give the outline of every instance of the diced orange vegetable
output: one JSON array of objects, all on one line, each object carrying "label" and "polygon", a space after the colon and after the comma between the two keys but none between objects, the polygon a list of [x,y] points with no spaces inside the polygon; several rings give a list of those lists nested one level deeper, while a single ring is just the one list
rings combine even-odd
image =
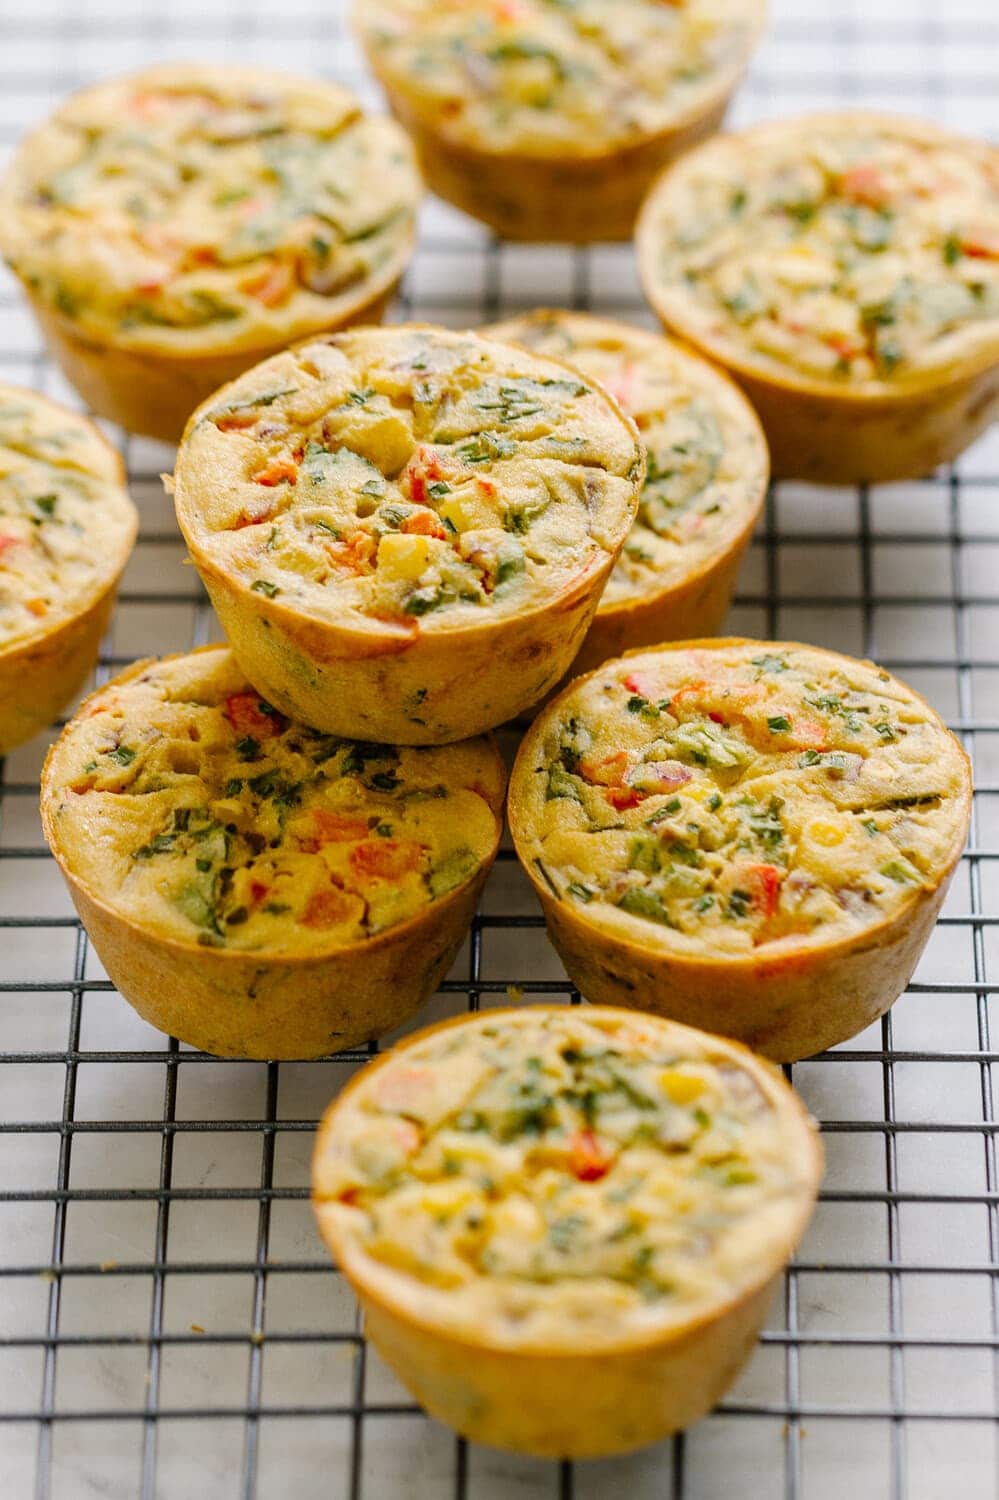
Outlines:
[{"label": "diced orange vegetable", "polygon": [[670,699],[670,711],[675,714],[685,707],[698,707],[697,700],[709,690],[710,684],[705,680],[697,680],[686,684],[675,692]]},{"label": "diced orange vegetable", "polygon": [[363,905],[357,897],[351,895],[331,883],[312,893],[307,902],[301,920],[304,925],[315,928],[328,928],[357,918]]},{"label": "diced orange vegetable", "polygon": [[580,773],[586,781],[606,786],[621,785],[629,766],[629,757],[624,750],[614,752],[598,761],[583,756],[579,764]]},{"label": "diced orange vegetable", "polygon": [[219,417],[216,421],[216,426],[219,431],[225,432],[244,429],[254,426],[260,419],[259,411],[249,408],[241,411],[232,412]]},{"label": "diced orange vegetable", "polygon": [[604,1177],[613,1165],[614,1157],[608,1153],[599,1139],[591,1130],[585,1129],[575,1133],[571,1139],[569,1150],[569,1169],[578,1180],[586,1182],[596,1181]]},{"label": "diced orange vegetable", "polygon": [[40,597],[35,597],[26,601],[26,607],[31,613],[37,617],[43,617],[48,611],[48,606],[45,600]]},{"label": "diced orange vegetable", "polygon": [[365,840],[352,849],[350,856],[351,868],[358,877],[364,880],[396,881],[420,868],[425,847],[413,840],[397,840],[382,838]]},{"label": "diced orange vegetable", "polygon": [[804,717],[798,717],[791,721],[791,729],[782,737],[795,748],[821,750],[825,748],[828,735],[827,727],[820,720]]},{"label": "diced orange vegetable", "polygon": [[297,483],[298,471],[296,464],[289,459],[276,459],[254,475],[255,482],[268,487],[273,487],[281,483],[286,482],[293,485]]},{"label": "diced orange vegetable", "polygon": [[890,199],[890,190],[879,168],[870,163],[863,163],[849,169],[842,177],[840,183],[840,190],[845,197],[856,203],[875,208],[883,207]]},{"label": "diced orange vegetable", "polygon": [[[380,1109],[402,1115],[422,1110],[434,1097],[436,1076],[433,1069],[425,1065],[415,1064],[400,1064],[385,1072],[380,1076],[374,1091],[375,1101]],[[413,1129],[410,1121],[399,1121]]]},{"label": "diced orange vegetable", "polygon": [[371,566],[377,551],[377,539],[371,533],[358,529],[348,537],[337,542],[324,543],[325,552],[330,561],[338,568],[349,573],[358,574],[363,572]]},{"label": "diced orange vegetable", "polygon": [[868,351],[866,342],[859,337],[846,334],[833,334],[826,337],[825,341],[828,345],[841,359],[848,360],[865,355]]},{"label": "diced orange vegetable", "polygon": [[6,552],[21,544],[21,539],[17,537],[5,534],[0,534],[0,558],[2,558]]},{"label": "diced orange vegetable", "polygon": [[241,693],[228,696],[224,714],[238,735],[251,735],[256,738],[272,738],[282,733],[288,721],[276,711],[268,713],[261,709],[259,695],[252,693]]},{"label": "diced orange vegetable", "polygon": [[305,849],[312,853],[326,844],[335,843],[356,842],[367,838],[370,831],[367,819],[341,814],[325,809],[318,809],[312,812],[309,835],[300,835],[299,841]]},{"label": "diced orange vegetable", "polygon": [[242,290],[266,307],[275,307],[285,302],[293,290],[295,279],[291,266],[287,262],[278,261],[269,266],[263,273],[243,281],[240,285]]},{"label": "diced orange vegetable", "polygon": [[408,516],[399,529],[404,533],[434,537],[438,539],[445,539],[447,535],[445,528],[433,511],[425,509]]}]

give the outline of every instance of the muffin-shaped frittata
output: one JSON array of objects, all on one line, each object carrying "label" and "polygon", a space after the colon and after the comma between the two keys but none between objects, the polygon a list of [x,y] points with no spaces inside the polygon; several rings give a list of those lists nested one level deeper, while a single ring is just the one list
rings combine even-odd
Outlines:
[{"label": "muffin-shaped frittata", "polygon": [[410,255],[420,184],[411,144],[394,121],[363,115],[355,95],[332,83],[252,67],[169,63],[95,85],[72,96],[17,151],[0,192],[0,248],[19,277],[56,357],[93,409],[134,431],[176,442],[192,409],[219,385],[292,340],[357,321],[377,321]]},{"label": "muffin-shaped frittata", "polygon": [[334,737],[287,719],[250,687],[228,649],[215,645],[190,654],[140,662],[87,699],[49,755],[42,780],[42,824],[82,919],[113,982],[146,1020],[182,1040],[216,1054],[255,1057],[314,1057],[384,1034],[428,999],[456,956],[499,842],[505,776],[498,752],[488,738],[432,750],[403,749]]},{"label": "muffin-shaped frittata", "polygon": [[413,134],[432,190],[512,239],[588,241],[627,238],[651,176],[676,155],[716,129],[759,36],[764,16],[764,0],[573,0],[570,5],[543,0],[355,0],[354,21],[369,62],[383,86],[394,113]]},{"label": "muffin-shaped frittata", "polygon": [[576,675],[637,646],[710,635],[719,629],[730,602],[738,568],[763,504],[769,470],[766,444],[754,411],[735,386],[712,366],[668,340],[629,325],[580,313],[540,310],[485,329],[488,334],[570,362],[610,391],[636,422],[647,451],[647,474],[634,524],[605,589],[586,640],[571,669]]},{"label": "muffin-shaped frittata", "polygon": [[841,483],[915,477],[961,452],[986,426],[999,407],[999,152],[995,147],[901,117],[852,111],[769,123],[708,143],[663,174],[644,206],[638,232],[640,268],[647,296],[666,325],[734,373],[761,415],[777,474]]},{"label": "muffin-shaped frittata", "polygon": [[575,681],[538,717],[522,744],[511,782],[510,819],[517,852],[542,901],[550,935],[574,983],[594,1002],[637,1006],[740,1039],[778,1062],[799,1059],[850,1037],[883,1013],[906,987],[931,929],[967,837],[972,792],[967,756],[933,710],[912,690],[876,666],[813,647],[725,639],[684,643],[631,654]]},{"label": "muffin-shaped frittata", "polygon": [[119,456],[91,422],[34,392],[0,383],[0,756],[47,726],[74,696],[95,664],[118,584],[137,533],[137,514],[125,488],[124,470]]},{"label": "muffin-shaped frittata", "polygon": [[733,1043],[657,1018],[604,1008],[548,1006],[488,1012],[425,1030],[363,1069],[329,1108],[320,1127],[313,1162],[313,1199],[321,1231],[365,1309],[367,1334],[425,1408],[475,1440],[540,1455],[583,1458],[626,1451],[690,1424],[716,1403],[750,1353],[780,1274],[805,1229],[821,1175],[821,1151],[813,1123],[776,1070]]},{"label": "muffin-shaped frittata", "polygon": [[645,464],[637,429],[608,394],[574,369],[490,339],[421,326],[351,330],[276,356],[219,392],[193,415],[178,455],[174,484],[178,522],[230,642],[249,680],[279,709],[331,732],[399,743],[441,743],[470,736],[512,718],[551,688],[574,659],[634,517]]}]

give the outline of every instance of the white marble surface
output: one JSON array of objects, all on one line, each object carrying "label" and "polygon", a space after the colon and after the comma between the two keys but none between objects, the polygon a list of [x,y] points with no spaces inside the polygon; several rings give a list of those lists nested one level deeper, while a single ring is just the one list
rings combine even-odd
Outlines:
[{"label": "white marble surface", "polygon": [[[413,1412],[387,1413],[408,1400],[378,1360],[328,1336],[356,1329],[352,1300],[327,1266],[304,1197],[312,1122],[351,1064],[259,1065],[167,1060],[169,1046],[118,998],[73,926],[0,928],[0,1103],[0,1414],[55,1414],[40,1440],[36,1421],[0,1424],[0,1491],[11,1500],[68,1500],[286,1500],[403,1500],[657,1497],[831,1500],[991,1500],[995,1493],[996,1317],[987,1269],[996,1256],[995,1166],[980,1125],[995,1112],[990,1076],[976,1054],[989,1048],[989,1002],[974,986],[998,976],[996,926],[971,924],[969,913],[999,914],[999,862],[964,863],[911,991],[881,1025],[828,1058],[795,1066],[794,1081],[829,1130],[827,1192],[763,1342],[723,1407],[684,1439],[621,1462],[559,1467],[458,1446],[447,1431]],[[745,565],[731,627],[880,654],[958,724],[999,725],[999,433],[964,457],[956,476],[858,494],[785,485],[776,498],[769,547],[763,535]],[[733,111],[736,121],[855,101],[920,112],[967,131],[994,132],[999,65],[999,10],[988,0],[774,0],[771,34]],[[166,56],[253,59],[359,80],[359,65],[335,2],[242,0],[0,0],[0,161],[18,136],[75,83]],[[594,307],[645,321],[630,249],[491,248],[480,228],[430,201],[402,313],[461,325],[503,307],[564,301],[583,285]],[[169,452],[135,440],[125,446],[144,525],[107,648],[118,658],[182,648],[215,636],[156,476]],[[42,846],[33,790],[47,742],[38,740],[7,759],[0,821],[0,917],[71,917],[69,899]],[[12,281],[0,272],[0,376],[72,398],[47,362]],[[564,978],[542,931],[482,930],[481,979],[524,986]],[[164,1224],[148,1194],[161,1180],[164,1107],[176,1117],[162,1307],[152,1270]],[[74,1091],[60,1297],[51,1274],[67,1079]],[[533,898],[512,864],[498,865],[482,907],[489,917],[534,912]],[[967,734],[982,786],[999,789],[999,734]],[[999,852],[999,796],[978,795],[973,847]],[[257,1196],[264,1160],[260,1120],[276,1119],[269,1227]],[[254,1269],[264,1228],[268,1268],[262,1315]],[[258,1382],[263,1415],[249,1428],[242,1414]],[[78,1035],[73,1039],[72,980],[84,980]],[[432,1003],[434,1017],[466,1005],[454,992]],[[233,1201],[191,1199],[190,1190],[236,1191]],[[157,1365],[146,1337],[157,1322],[165,1336]],[[138,1417],[147,1402],[166,1413],[153,1428]],[[820,550],[801,539],[819,531],[839,538]],[[57,1355],[46,1359],[45,1330],[58,1330]],[[452,977],[469,978],[467,952]],[[912,1128],[885,1133],[887,1117]]]}]

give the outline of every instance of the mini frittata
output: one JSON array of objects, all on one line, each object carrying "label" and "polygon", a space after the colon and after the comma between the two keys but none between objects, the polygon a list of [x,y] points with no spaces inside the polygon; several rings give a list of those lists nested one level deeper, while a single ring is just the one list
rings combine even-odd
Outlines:
[{"label": "mini frittata", "polygon": [[971,790],[967,757],[932,709],[905,685],[873,665],[807,646],[720,639],[631,654],[575,682],[540,716],[521,748],[511,786],[511,824],[518,853],[543,902],[551,935],[574,981],[592,1000],[639,1005],[737,1037],[783,1062],[844,1040],[884,1011],[908,983],[967,837]]},{"label": "mini frittata", "polygon": [[734,371],[760,411],[779,472],[841,481],[905,477],[954,456],[984,428],[999,403],[999,150],[898,116],[846,112],[766,124],[707,144],[667,171],[651,192],[639,227],[640,264],[646,293],[667,326]]},{"label": "mini frittata", "polygon": [[[68,373],[97,411],[139,431],[176,440],[192,408],[226,379],[292,340],[363,318],[376,319],[410,256],[420,183],[410,142],[392,120],[364,115],[355,96],[338,85],[253,67],[169,63],[96,85],[73,95],[17,152],[0,193],[0,246],[25,288]],[[140,375],[152,389],[128,390]]]},{"label": "mini frittata", "polygon": [[137,513],[126,491],[122,460],[91,422],[30,390],[0,384],[0,755],[7,752],[50,723],[75,694],[94,665],[118,584],[137,532]]},{"label": "mini frittata", "polygon": [[645,462],[636,427],[604,390],[571,368],[491,339],[416,325],[349,331],[274,357],[218,393],[193,416],[178,455],[174,484],[178,520],[232,647],[250,680],[279,708],[333,733],[359,734],[393,743],[441,743],[492,728],[540,698],[572,662],[635,515]]},{"label": "mini frittata", "polygon": [[623,323],[566,311],[540,310],[485,329],[488,334],[567,361],[609,390],[636,422],[647,451],[647,472],[636,519],[598,606],[597,614],[571,672],[582,673],[627,649],[668,640],[711,635],[719,628],[729,605],[738,567],[763,505],[769,469],[767,446],[754,412],[737,388],[714,368],[671,341]]},{"label": "mini frittata", "polygon": [[356,0],[353,18],[370,65],[383,85],[394,113],[413,132],[432,189],[511,238],[590,240],[627,238],[644,191],[657,168],[716,128],[760,34],[765,12],[760,0],[522,0]]},{"label": "mini frittata", "polygon": [[328,1109],[318,1135],[313,1164],[313,1197],[321,1230],[365,1307],[369,1337],[423,1405],[467,1436],[503,1447],[574,1457],[625,1451],[690,1423],[718,1399],[750,1351],[776,1281],[811,1213],[821,1171],[821,1151],[811,1120],[777,1072],[736,1045],[667,1021],[606,1008],[550,1006],[482,1013],[424,1031],[363,1071]]},{"label": "mini frittata", "polygon": [[383,1033],[429,997],[460,944],[499,840],[504,773],[493,743],[484,739],[433,751],[343,740],[287,719],[250,687],[228,649],[216,645],[191,654],[140,663],[88,698],[49,756],[42,783],[43,827],[110,977],[142,1014],[165,1030],[210,1051],[256,1056],[316,1055]]}]

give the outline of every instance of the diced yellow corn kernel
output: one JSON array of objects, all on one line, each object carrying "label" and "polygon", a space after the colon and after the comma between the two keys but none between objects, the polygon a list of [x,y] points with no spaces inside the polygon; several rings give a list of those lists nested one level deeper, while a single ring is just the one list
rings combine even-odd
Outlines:
[{"label": "diced yellow corn kernel", "polygon": [[836,847],[844,841],[845,833],[841,827],[825,821],[817,820],[809,825],[808,834],[813,842],[823,847]]},{"label": "diced yellow corn kernel", "polygon": [[681,1072],[674,1069],[667,1069],[660,1076],[660,1082],[663,1090],[674,1104],[681,1105],[690,1103],[702,1093],[705,1085],[703,1079],[693,1074]]},{"label": "diced yellow corn kernel", "polygon": [[416,581],[426,569],[431,557],[429,538],[415,534],[406,534],[391,532],[382,536],[379,543],[377,558],[378,572],[389,580]]}]

